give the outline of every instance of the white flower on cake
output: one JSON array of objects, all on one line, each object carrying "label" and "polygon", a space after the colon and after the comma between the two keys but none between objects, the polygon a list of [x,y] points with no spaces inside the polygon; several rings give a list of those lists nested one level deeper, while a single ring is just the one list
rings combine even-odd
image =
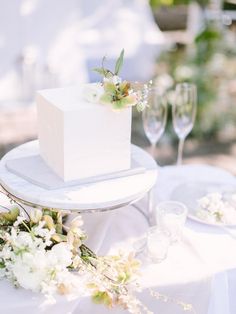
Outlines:
[{"label": "white flower on cake", "polygon": [[104,91],[102,85],[99,83],[93,83],[95,84],[90,84],[86,85],[83,89],[83,95],[84,99],[88,101],[88,102],[95,103],[99,103],[100,98],[102,95]]},{"label": "white flower on cake", "polygon": [[201,219],[207,222],[215,224],[215,223],[222,224],[236,224],[236,209],[229,201],[225,201],[222,194],[220,193],[211,193],[198,200],[198,204],[199,206],[196,211],[196,215]]},{"label": "white flower on cake", "polygon": [[106,82],[111,82],[116,85],[120,84],[122,81],[122,80],[119,76],[115,75],[112,76],[108,78],[106,77],[104,77],[103,81]]}]

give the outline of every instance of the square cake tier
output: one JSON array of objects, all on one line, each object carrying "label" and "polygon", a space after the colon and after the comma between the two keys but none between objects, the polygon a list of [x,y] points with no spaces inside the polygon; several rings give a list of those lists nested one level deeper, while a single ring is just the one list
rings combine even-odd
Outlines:
[{"label": "square cake tier", "polygon": [[38,131],[40,154],[48,166],[60,177],[65,181],[73,180],[96,176],[125,170],[130,168],[131,156],[131,126],[132,108],[127,108],[120,110],[113,110],[112,106],[94,103],[86,101],[83,97],[83,87],[70,87],[66,88],[61,88],[44,90],[37,92]]}]

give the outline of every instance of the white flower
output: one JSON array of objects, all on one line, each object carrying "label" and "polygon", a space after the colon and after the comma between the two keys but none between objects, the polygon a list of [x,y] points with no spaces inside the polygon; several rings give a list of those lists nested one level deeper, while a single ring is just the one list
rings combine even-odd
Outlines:
[{"label": "white flower", "polygon": [[42,272],[38,271],[30,271],[30,269],[24,265],[20,264],[22,263],[16,263],[13,268],[13,272],[16,278],[18,284],[22,287],[26,289],[29,289],[36,292],[39,291],[40,291],[41,283],[44,277],[44,275]]},{"label": "white flower", "polygon": [[24,253],[21,257],[21,255],[17,256],[13,265],[12,266],[12,271],[19,285],[25,289],[29,289],[33,291],[40,291],[41,283],[46,277],[47,273],[47,261],[45,251],[38,251],[40,250],[30,253]]},{"label": "white flower", "polygon": [[199,200],[198,201],[199,207],[196,212],[196,214],[200,219],[213,223],[235,224],[236,224],[236,208],[229,203],[223,199],[223,195],[220,193],[212,193],[208,194]]},{"label": "white flower", "polygon": [[23,221],[25,221],[25,217],[23,216],[18,216],[16,221],[14,222],[13,226],[16,227],[17,227],[22,224]]},{"label": "white flower", "polygon": [[33,209],[30,214],[30,218],[32,222],[36,224],[40,222],[39,221],[42,219],[42,211],[38,209]]},{"label": "white flower", "polygon": [[210,202],[208,198],[208,196],[207,198],[206,196],[198,200],[199,205],[204,208],[208,206]]},{"label": "white flower", "polygon": [[52,248],[48,253],[49,258],[52,258],[58,264],[62,267],[67,267],[71,265],[72,263],[72,253],[70,249],[70,247],[66,242],[62,242],[58,244],[53,246]]},{"label": "white flower", "polygon": [[4,246],[0,252],[0,259],[10,259],[11,257],[11,251],[12,253],[11,247],[7,246],[9,245],[4,245]]},{"label": "white flower", "polygon": [[54,233],[55,233],[55,229],[53,227],[50,231],[48,228],[44,228],[45,224],[45,222],[44,221],[40,221],[38,225],[32,228],[32,231],[36,237],[37,236],[42,237],[44,241],[44,247],[49,246],[50,246],[52,242],[51,243],[51,238]]},{"label": "white flower", "polygon": [[11,239],[12,239],[12,244],[15,249],[24,249],[29,248],[33,246],[33,240],[31,234],[27,232],[21,231],[17,236],[13,235]]},{"label": "white flower", "polygon": [[104,93],[103,86],[102,88],[101,84],[88,84],[83,88],[82,95],[83,93],[83,98],[89,102],[94,103],[99,103],[99,100],[103,93]]},{"label": "white flower", "polygon": [[111,77],[110,81],[116,85],[116,84],[120,84],[122,81],[122,80],[119,76],[115,75]]},{"label": "white flower", "polygon": [[103,82],[110,82],[116,85],[121,83],[122,81],[122,80],[119,76],[115,75],[114,75],[110,77],[104,77]]}]

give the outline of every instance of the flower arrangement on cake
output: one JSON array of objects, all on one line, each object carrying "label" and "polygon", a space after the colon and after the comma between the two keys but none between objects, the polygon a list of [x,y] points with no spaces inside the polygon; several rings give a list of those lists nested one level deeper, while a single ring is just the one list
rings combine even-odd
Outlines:
[{"label": "flower arrangement on cake", "polygon": [[[102,64],[102,68],[95,68],[94,70],[102,76],[102,82],[97,84],[96,83],[91,86],[86,87],[85,93],[85,97],[87,101],[94,102],[98,102],[105,105],[111,105],[115,109],[119,109],[126,108],[132,106],[136,106],[138,111],[143,111],[147,105],[147,95],[151,82],[149,84],[133,83],[133,84],[127,81],[122,79],[119,75],[123,64],[124,56],[124,48],[121,52],[119,57],[116,62],[114,72],[104,67],[105,59],[107,58],[103,57]],[[140,88],[136,88],[137,85]]]}]

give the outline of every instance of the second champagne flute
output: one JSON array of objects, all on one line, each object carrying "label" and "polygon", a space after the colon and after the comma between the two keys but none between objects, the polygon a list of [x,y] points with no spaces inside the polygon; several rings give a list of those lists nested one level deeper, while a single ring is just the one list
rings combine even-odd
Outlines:
[{"label": "second champagne flute", "polygon": [[164,132],[166,124],[167,116],[167,104],[165,96],[158,89],[153,87],[148,91],[147,100],[147,106],[143,112],[142,117],[143,121],[143,125],[145,133],[151,144],[151,149],[153,157],[154,157],[155,148],[156,144]]},{"label": "second champagne flute", "polygon": [[195,119],[196,114],[197,92],[196,86],[193,84],[185,83],[181,83],[176,85],[175,100],[172,106],[172,116],[174,129],[179,139],[178,152],[177,165],[182,165],[182,160],[184,141],[187,136],[191,131],[193,127]]}]

